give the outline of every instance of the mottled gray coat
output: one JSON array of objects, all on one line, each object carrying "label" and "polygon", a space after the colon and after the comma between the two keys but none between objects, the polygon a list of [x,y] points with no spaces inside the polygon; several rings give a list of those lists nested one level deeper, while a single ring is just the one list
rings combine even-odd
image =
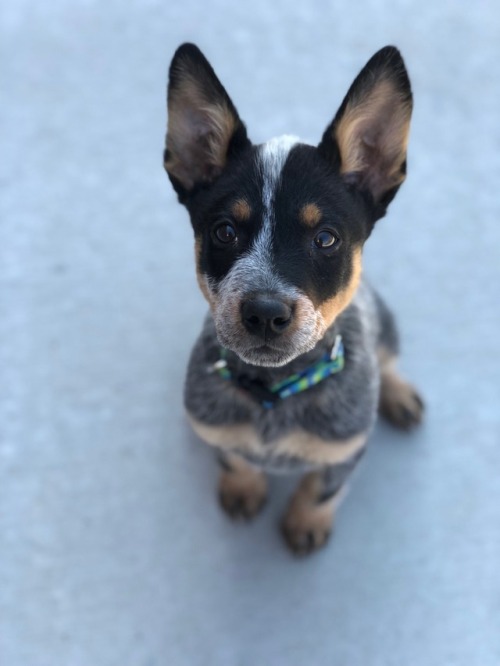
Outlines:
[{"label": "mottled gray coat", "polygon": [[[265,409],[249,394],[213,370],[214,363],[220,359],[220,348],[211,314],[207,316],[203,329],[193,349],[189,363],[185,388],[185,406],[192,417],[205,425],[224,426],[251,424],[259,434],[264,443],[269,443],[297,429],[312,433],[323,440],[341,442],[361,433],[368,433],[373,426],[377,411],[380,377],[377,351],[383,346],[391,355],[397,353],[398,341],[392,316],[386,306],[368,283],[363,280],[353,300],[314,349],[281,368],[267,368],[248,365],[231,352],[227,355],[228,365],[234,373],[243,372],[268,384],[281,380],[311,365],[332,348],[336,335],[340,333],[344,345],[345,365],[342,371],[329,377],[317,385],[301,393],[279,401],[273,409]],[[264,458],[251,460],[269,471],[286,471],[290,469],[311,469],[310,465],[302,465],[300,460],[274,459],[272,454]]]}]

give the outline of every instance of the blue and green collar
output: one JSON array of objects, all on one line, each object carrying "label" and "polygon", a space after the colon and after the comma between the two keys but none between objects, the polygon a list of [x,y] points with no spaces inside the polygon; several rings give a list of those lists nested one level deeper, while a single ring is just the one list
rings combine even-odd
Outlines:
[{"label": "blue and green collar", "polygon": [[344,348],[341,336],[337,334],[331,352],[327,353],[318,361],[301,372],[293,374],[284,380],[267,385],[261,380],[250,377],[244,373],[236,374],[229,369],[227,359],[228,353],[226,349],[220,348],[220,359],[212,366],[212,370],[217,372],[223,379],[231,381],[241,388],[245,390],[266,409],[272,409],[279,401],[300,393],[318,384],[330,376],[342,371],[345,362],[344,355]]}]

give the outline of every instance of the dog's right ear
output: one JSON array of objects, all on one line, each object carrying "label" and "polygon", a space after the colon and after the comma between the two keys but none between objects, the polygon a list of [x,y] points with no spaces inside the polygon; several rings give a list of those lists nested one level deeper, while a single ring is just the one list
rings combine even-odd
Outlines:
[{"label": "dog's right ear", "polygon": [[186,43],[177,48],[170,67],[167,101],[168,105],[168,122],[164,160],[164,166],[181,201],[197,186],[213,182],[221,173],[230,157],[250,145],[245,128],[231,100],[205,57],[195,45]]}]

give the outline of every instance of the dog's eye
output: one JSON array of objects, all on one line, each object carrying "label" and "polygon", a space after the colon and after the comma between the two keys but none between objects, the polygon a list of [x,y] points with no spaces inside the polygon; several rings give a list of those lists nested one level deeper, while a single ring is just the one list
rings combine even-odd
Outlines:
[{"label": "dog's eye", "polygon": [[332,248],[340,242],[338,237],[332,231],[328,230],[322,230],[314,237],[314,242],[317,247],[321,249]]},{"label": "dog's eye", "polygon": [[233,243],[237,240],[237,236],[236,231],[233,225],[227,222],[224,222],[215,227],[213,234],[217,241],[223,244],[228,244]]}]

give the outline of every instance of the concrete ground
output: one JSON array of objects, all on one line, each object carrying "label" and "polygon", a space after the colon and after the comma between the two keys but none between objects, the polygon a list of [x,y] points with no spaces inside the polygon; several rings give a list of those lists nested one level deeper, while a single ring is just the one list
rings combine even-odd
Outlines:
[{"label": "concrete ground", "polygon": [[[7,0],[2,3],[0,46],[1,101],[0,534],[0,665],[15,666],[497,666],[500,662],[500,279],[500,10],[492,1],[469,3],[364,0],[351,3],[205,0],[161,1]],[[184,369],[205,308],[195,282],[191,233],[185,211],[178,205],[162,170],[166,67],[176,45],[188,38],[202,47],[227,86],[255,142],[289,131],[317,141],[359,68],[381,45],[396,43],[405,56],[414,87],[415,111],[409,159],[409,179],[366,248],[366,270],[398,313],[404,337],[403,370],[419,385],[429,405],[425,426],[406,437],[380,424],[338,520],[335,538],[327,550],[303,562],[286,552],[276,528],[291,482],[279,479],[265,514],[250,526],[233,526],[217,508],[214,492],[217,471],[210,452],[189,432],[180,400]]]}]

